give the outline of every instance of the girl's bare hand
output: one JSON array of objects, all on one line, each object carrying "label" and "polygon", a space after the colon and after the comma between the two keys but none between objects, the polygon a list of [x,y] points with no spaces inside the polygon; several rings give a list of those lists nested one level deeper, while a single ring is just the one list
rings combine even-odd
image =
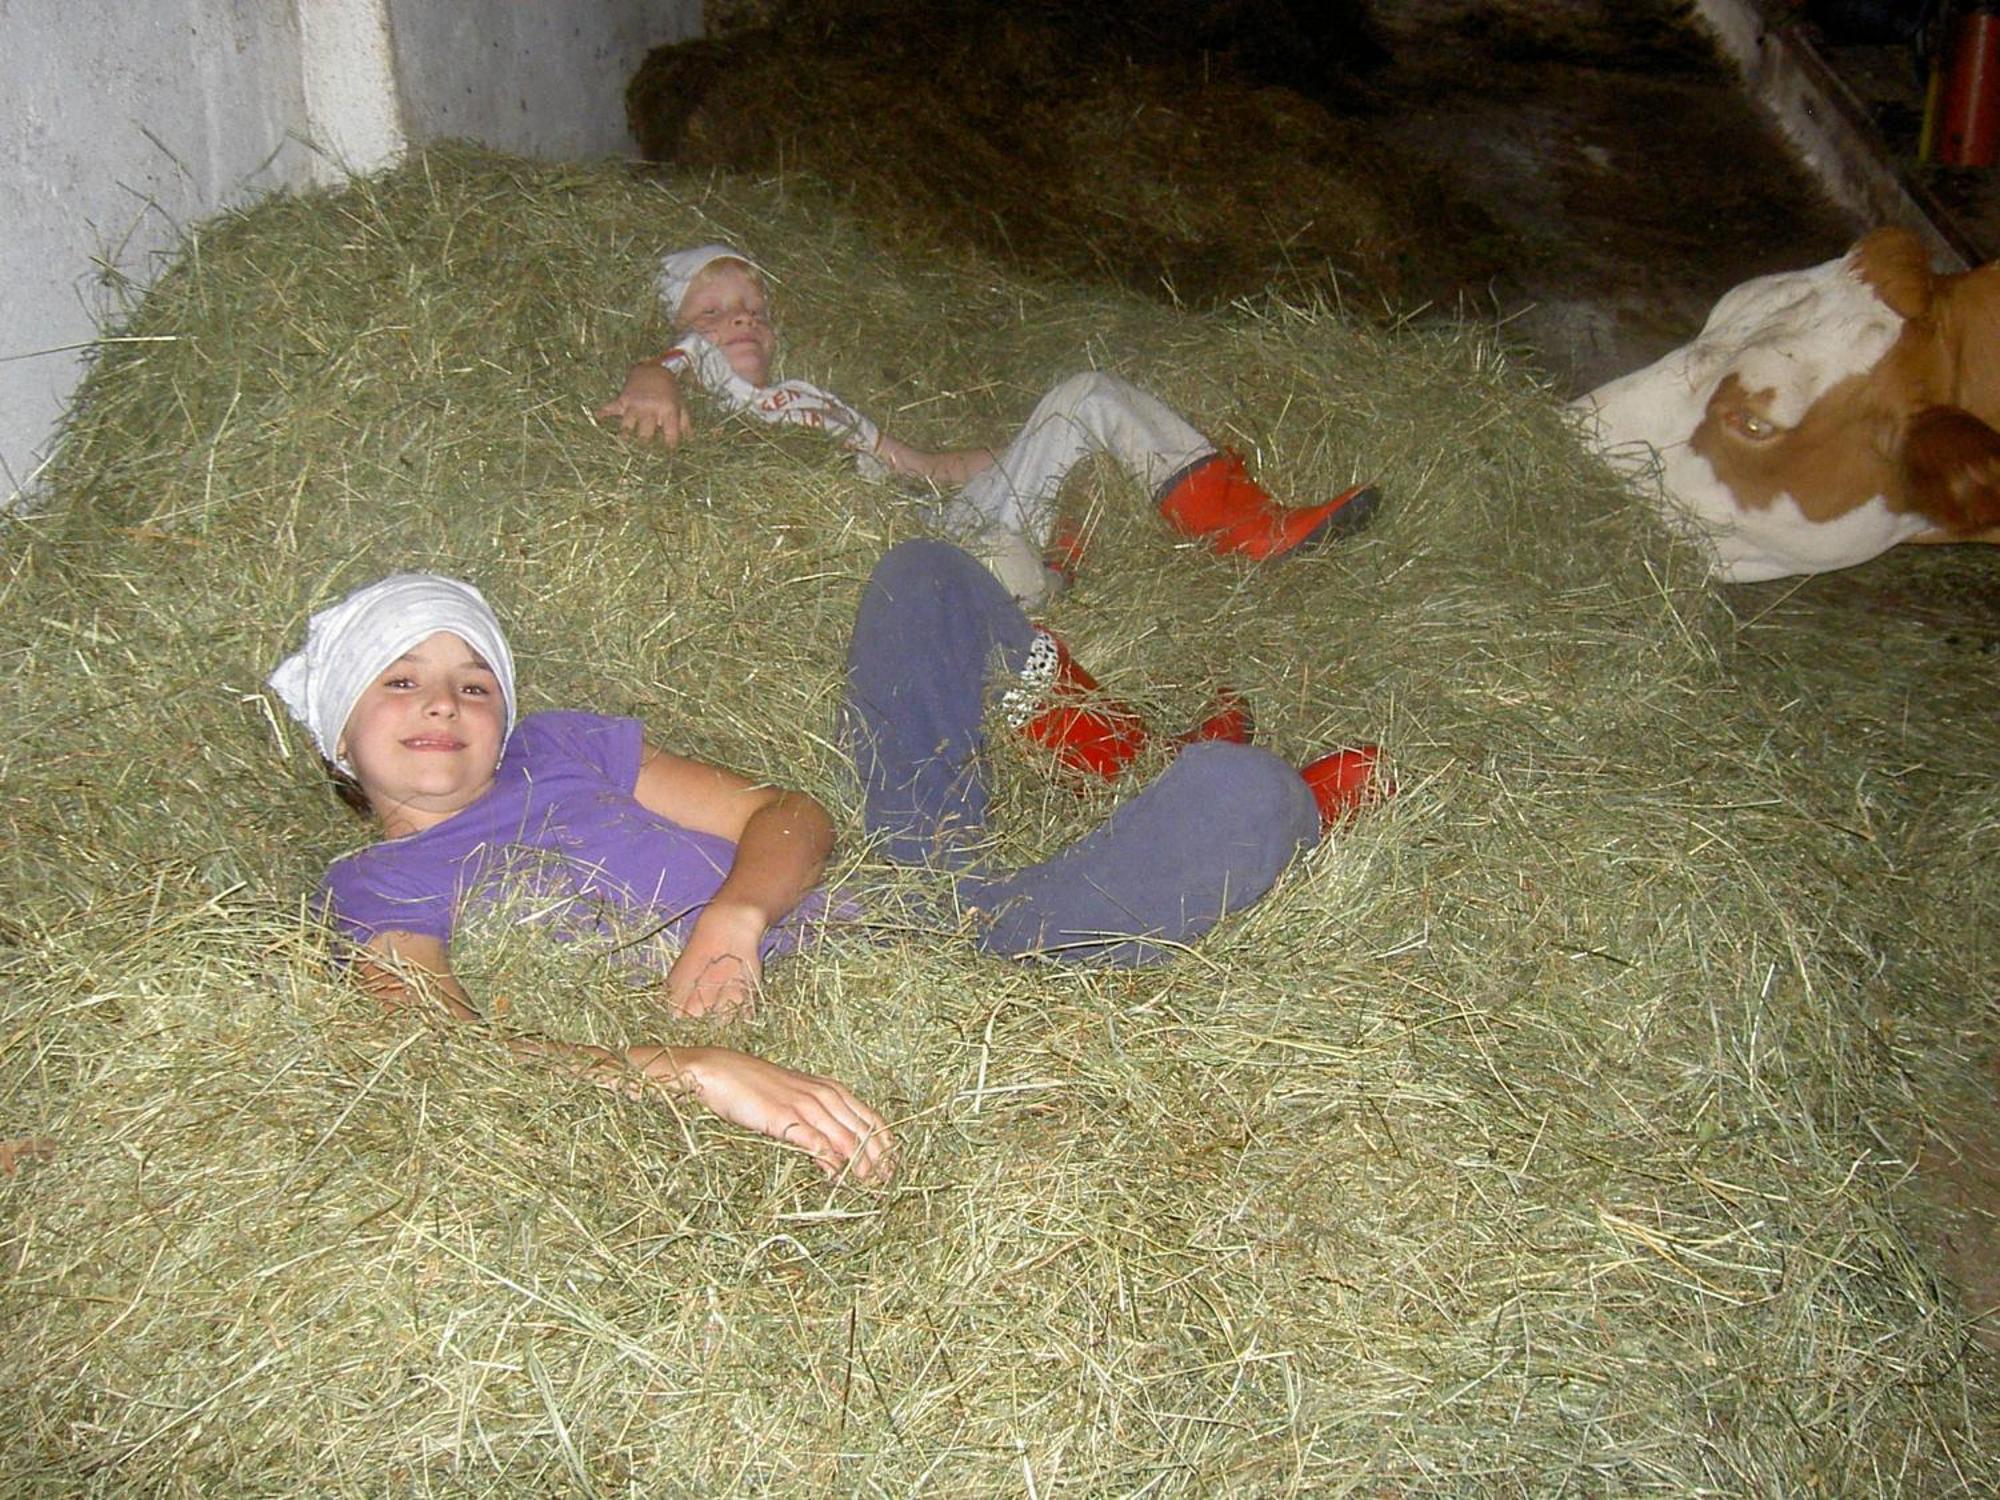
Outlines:
[{"label": "girl's bare hand", "polygon": [[894,1172],[896,1143],[883,1118],[836,1080],[795,1070],[732,1049],[635,1047],[627,1051],[627,1061],[648,1075],[689,1092],[721,1118],[810,1155],[830,1178],[847,1173],[863,1183],[881,1184]]}]

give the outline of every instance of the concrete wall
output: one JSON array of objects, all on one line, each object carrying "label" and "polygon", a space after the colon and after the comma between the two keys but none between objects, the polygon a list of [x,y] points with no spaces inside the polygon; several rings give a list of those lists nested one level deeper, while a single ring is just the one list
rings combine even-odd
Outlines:
[{"label": "concrete wall", "polygon": [[302,188],[391,163],[407,145],[456,135],[532,156],[590,158],[629,151],[621,103],[624,83],[650,47],[700,33],[699,0],[0,0],[0,359],[0,509],[30,492],[95,339],[174,251],[184,226],[272,190]]},{"label": "concrete wall", "polygon": [[594,158],[633,150],[624,117],[623,87],[651,47],[699,34],[699,0],[676,3],[594,0],[387,0],[409,128],[415,141],[465,137],[533,157]]}]

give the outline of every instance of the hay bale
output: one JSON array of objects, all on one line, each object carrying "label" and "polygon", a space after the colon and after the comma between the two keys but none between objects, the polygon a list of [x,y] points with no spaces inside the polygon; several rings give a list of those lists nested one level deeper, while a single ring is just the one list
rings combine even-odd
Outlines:
[{"label": "hay bale", "polygon": [[969,245],[1041,279],[1083,278],[1206,309],[1278,284],[1325,295],[1341,285],[1356,305],[1377,308],[1451,299],[1462,278],[1446,246],[1494,232],[1489,217],[1447,189],[1436,169],[1385,146],[1375,124],[1358,116],[1368,77],[1388,59],[1363,5],[1169,4],[1117,14],[1059,6],[939,7],[889,0],[831,6],[805,0],[752,14],[709,16],[710,35],[653,49],[627,86],[627,124],[643,155],[681,171],[806,176],[835,186],[855,212],[906,240],[945,247]]},{"label": "hay bale", "polygon": [[[6,1470],[23,1489],[178,1493],[382,1491],[1127,1493],[1948,1491],[1997,1481],[1995,1372],[1924,1247],[1935,1225],[1908,1178],[1924,1136],[1964,1098],[1993,1018],[1995,829],[1987,714],[2000,665],[1886,621],[1877,640],[1831,634],[1781,608],[1740,623],[1630,494],[1577,454],[1556,404],[1475,329],[1381,330],[1275,300],[1201,318],[944,256],[902,259],[799,183],[642,177],[440,149],[391,174],[203,224],[95,367],[53,470],[54,503],[9,527],[0,615],[8,641],[0,1138],[54,1143],[0,1181]],[[360,841],[260,682],[314,605],[393,565],[476,577],[512,626],[525,702],[641,713],[666,742],[811,789],[853,830],[853,789],[827,738],[846,623],[869,564],[913,517],[803,435],[728,428],[670,455],[621,444],[587,414],[663,331],[646,289],[658,247],[720,235],[752,244],[780,280],[790,372],[831,384],[917,441],[1001,437],[1055,375],[1092,361],[1148,382],[1302,496],[1375,474],[1393,499],[1374,531],[1325,555],[1255,572],[1175,543],[1116,474],[1082,475],[1065,500],[1096,523],[1090,570],[1054,619],[1115,691],[1171,719],[1233,681],[1283,754],[1366,737],[1391,746],[1404,795],[1303,861],[1270,898],[1166,971],[1085,975],[994,963],[917,933],[846,934],[780,969],[745,1046],[845,1077],[895,1119],[909,1156],[887,1192],[829,1189],[807,1163],[667,1101],[638,1105],[520,1070],[478,1033],[380,1015],[332,975],[302,899],[327,859]],[[609,969],[504,930],[478,934],[465,967],[537,1025],[678,1039]],[[1049,849],[1130,788],[1070,800],[1001,748],[1007,846]]]}]

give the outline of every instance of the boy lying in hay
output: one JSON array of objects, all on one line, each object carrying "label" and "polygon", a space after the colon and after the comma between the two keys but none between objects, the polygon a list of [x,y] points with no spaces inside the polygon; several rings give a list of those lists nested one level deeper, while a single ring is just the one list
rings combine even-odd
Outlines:
[{"label": "boy lying in hay", "polygon": [[[324,905],[358,958],[361,984],[392,1005],[433,996],[461,1021],[480,1016],[451,969],[448,948],[462,908],[506,884],[534,892],[539,918],[567,932],[669,931],[680,943],[664,979],[670,1005],[681,1014],[731,1019],[753,1005],[765,957],[795,948],[833,909],[817,885],[834,842],[831,818],[815,800],[655,746],[636,719],[557,711],[517,718],[513,658],[498,620],[475,587],[434,574],[386,577],[312,616],[305,644],[269,680],[335,771],[350,780],[382,834],[382,842],[335,862],[323,882]],[[864,786],[864,825],[893,860],[949,870],[983,948],[1003,956],[1115,965],[1155,963],[1265,893],[1298,852],[1368,792],[1355,777],[1336,793],[1316,787],[1268,751],[1235,741],[1194,745],[1099,828],[1044,862],[1013,871],[988,868],[975,849],[989,806],[980,742],[990,664],[1017,675],[1031,661],[1038,634],[1004,590],[969,555],[941,542],[910,542],[892,550],[869,577],[849,652],[844,738]],[[839,1083],[721,1047],[600,1046],[518,1040],[516,1051],[558,1061],[606,1088],[686,1091],[723,1118],[810,1154],[825,1171],[877,1182],[892,1171],[894,1141],[883,1118]]]},{"label": "boy lying in hay", "polygon": [[1056,536],[1056,495],[1070,471],[1093,454],[1107,454],[1145,485],[1162,517],[1180,533],[1205,539],[1214,552],[1266,561],[1360,529],[1371,520],[1380,500],[1373,487],[1357,484],[1321,503],[1283,508],[1250,477],[1241,455],[1219,449],[1155,396],[1113,375],[1094,371],[1072,376],[1047,392],[1009,446],[931,452],[903,443],[833,394],[798,380],[770,384],[778,343],[762,268],[729,245],[709,244],[663,256],[658,279],[659,299],[672,318],[677,341],[665,354],[634,364],[619,395],[597,410],[599,419],[616,417],[626,434],[675,446],[694,430],[678,377],[689,376],[730,412],[827,431],[853,454],[868,478],[909,477],[955,492],[932,514],[935,527],[976,555],[1022,604],[1032,608],[1057,592],[1076,553]]}]

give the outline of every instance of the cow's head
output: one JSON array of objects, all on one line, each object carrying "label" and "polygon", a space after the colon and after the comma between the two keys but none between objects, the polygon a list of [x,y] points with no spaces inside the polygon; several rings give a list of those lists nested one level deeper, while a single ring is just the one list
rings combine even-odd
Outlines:
[{"label": "cow's head", "polygon": [[1877,230],[1842,258],[1808,270],[1757,278],[1724,295],[1694,342],[1579,399],[1589,440],[1616,464],[1657,478],[1670,515],[1710,546],[1717,577],[1738,582],[1825,571],[1861,562],[1902,541],[2000,540],[2000,434],[1990,425],[2000,421],[2000,263],[1960,275],[1935,275],[1920,240],[1904,229]]}]

